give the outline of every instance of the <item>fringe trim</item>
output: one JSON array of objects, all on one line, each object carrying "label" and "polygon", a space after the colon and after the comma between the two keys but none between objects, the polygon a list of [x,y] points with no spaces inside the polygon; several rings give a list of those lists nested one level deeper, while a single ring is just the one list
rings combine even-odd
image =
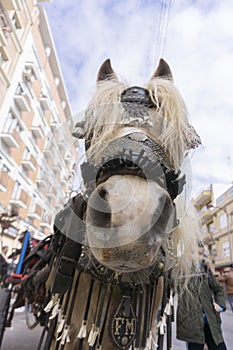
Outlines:
[{"label": "fringe trim", "polygon": [[57,332],[58,335],[61,331],[62,333],[63,327],[64,329],[65,321],[66,321],[64,317],[63,317],[59,323],[58,322],[58,327],[56,332]]},{"label": "fringe trim", "polygon": [[87,334],[87,325],[86,321],[83,320],[82,323],[82,325],[77,336],[77,338],[82,339],[82,338],[86,338]]},{"label": "fringe trim", "polygon": [[97,329],[95,325],[92,333],[92,334],[91,338],[89,334],[88,341],[89,346],[92,346],[90,347],[94,346],[94,345],[99,334],[99,329],[98,327]]}]

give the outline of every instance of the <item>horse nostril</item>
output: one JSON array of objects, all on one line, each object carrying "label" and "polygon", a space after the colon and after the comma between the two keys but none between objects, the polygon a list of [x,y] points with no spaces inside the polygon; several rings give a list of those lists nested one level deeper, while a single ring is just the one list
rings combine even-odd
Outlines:
[{"label": "horse nostril", "polygon": [[107,190],[102,187],[99,189],[98,188],[98,193],[101,198],[105,200],[108,193]]}]

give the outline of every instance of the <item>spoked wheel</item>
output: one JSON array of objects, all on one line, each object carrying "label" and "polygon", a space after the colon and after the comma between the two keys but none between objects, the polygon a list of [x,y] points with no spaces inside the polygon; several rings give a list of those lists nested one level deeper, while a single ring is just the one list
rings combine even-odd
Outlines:
[{"label": "spoked wheel", "polygon": [[25,315],[26,323],[27,327],[31,330],[35,328],[38,324],[40,320],[38,314],[38,308],[36,304],[34,303],[31,304],[27,298],[25,298]]}]

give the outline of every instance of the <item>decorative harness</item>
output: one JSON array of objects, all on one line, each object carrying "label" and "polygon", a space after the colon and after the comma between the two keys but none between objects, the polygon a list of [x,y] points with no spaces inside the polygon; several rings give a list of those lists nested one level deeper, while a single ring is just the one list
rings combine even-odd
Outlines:
[{"label": "decorative harness", "polygon": [[[63,210],[57,214],[54,224],[54,237],[52,245],[53,254],[57,258],[51,286],[52,299],[45,309],[49,316],[50,321],[49,333],[43,349],[49,349],[57,325],[56,349],[63,349],[69,340],[69,329],[74,303],[79,286],[80,277],[83,273],[91,275],[89,288],[82,325],[77,335],[79,339],[78,349],[81,350],[84,342],[87,341],[91,350],[101,349],[103,336],[107,330],[106,321],[111,299],[111,292],[107,295],[107,291],[118,287],[121,296],[120,300],[111,317],[109,333],[112,341],[118,349],[152,349],[151,329],[153,321],[156,298],[156,288],[161,278],[165,273],[165,253],[161,247],[157,259],[148,269],[138,272],[146,278],[142,285],[137,280],[137,273],[131,274],[120,274],[99,263],[85,244],[85,225],[84,220],[88,199],[95,187],[115,174],[129,174],[156,181],[159,185],[167,190],[173,201],[181,192],[185,183],[185,177],[179,177],[181,172],[175,173],[163,148],[159,142],[140,132],[133,132],[109,142],[101,152],[101,160],[98,164],[90,160],[81,166],[86,191],[83,195],[79,194],[70,200]],[[131,116],[147,115],[148,109],[157,107],[151,99],[148,90],[135,86],[123,91],[121,101],[125,110],[131,113]],[[159,327],[158,349],[163,349],[162,340],[166,323],[171,321],[171,313],[172,301],[170,297],[170,285],[165,285]],[[96,310],[91,331],[87,335],[87,327],[90,305],[96,281],[99,281],[99,295],[96,304]],[[63,316],[59,318],[58,314],[63,306]],[[171,333],[168,339],[168,347],[171,344]],[[66,292],[66,302],[62,307],[62,304]],[[78,271],[76,281],[74,277],[76,269]],[[139,336],[142,328],[144,333]]]}]

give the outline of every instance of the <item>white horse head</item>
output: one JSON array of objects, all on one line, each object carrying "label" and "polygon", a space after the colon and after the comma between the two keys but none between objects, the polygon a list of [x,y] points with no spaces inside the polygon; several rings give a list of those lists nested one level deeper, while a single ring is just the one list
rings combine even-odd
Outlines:
[{"label": "white horse head", "polygon": [[[161,261],[161,247],[166,250],[169,242],[177,252],[177,246],[181,236],[180,229],[176,230],[178,223],[176,216],[175,198],[181,193],[185,184],[185,177],[180,174],[180,168],[188,151],[200,144],[200,139],[192,126],[188,122],[187,109],[180,94],[174,85],[171,71],[167,63],[161,58],[158,68],[147,85],[143,88],[135,86],[129,87],[119,81],[111,66],[110,60],[106,60],[101,67],[98,74],[96,92],[87,109],[83,132],[87,147],[87,161],[82,168],[87,191],[86,230],[87,241],[95,258],[102,264],[118,272],[135,272],[149,267]],[[189,233],[190,248],[196,239],[196,234]],[[182,238],[182,242],[189,241]],[[186,246],[180,242],[179,246]]]}]

